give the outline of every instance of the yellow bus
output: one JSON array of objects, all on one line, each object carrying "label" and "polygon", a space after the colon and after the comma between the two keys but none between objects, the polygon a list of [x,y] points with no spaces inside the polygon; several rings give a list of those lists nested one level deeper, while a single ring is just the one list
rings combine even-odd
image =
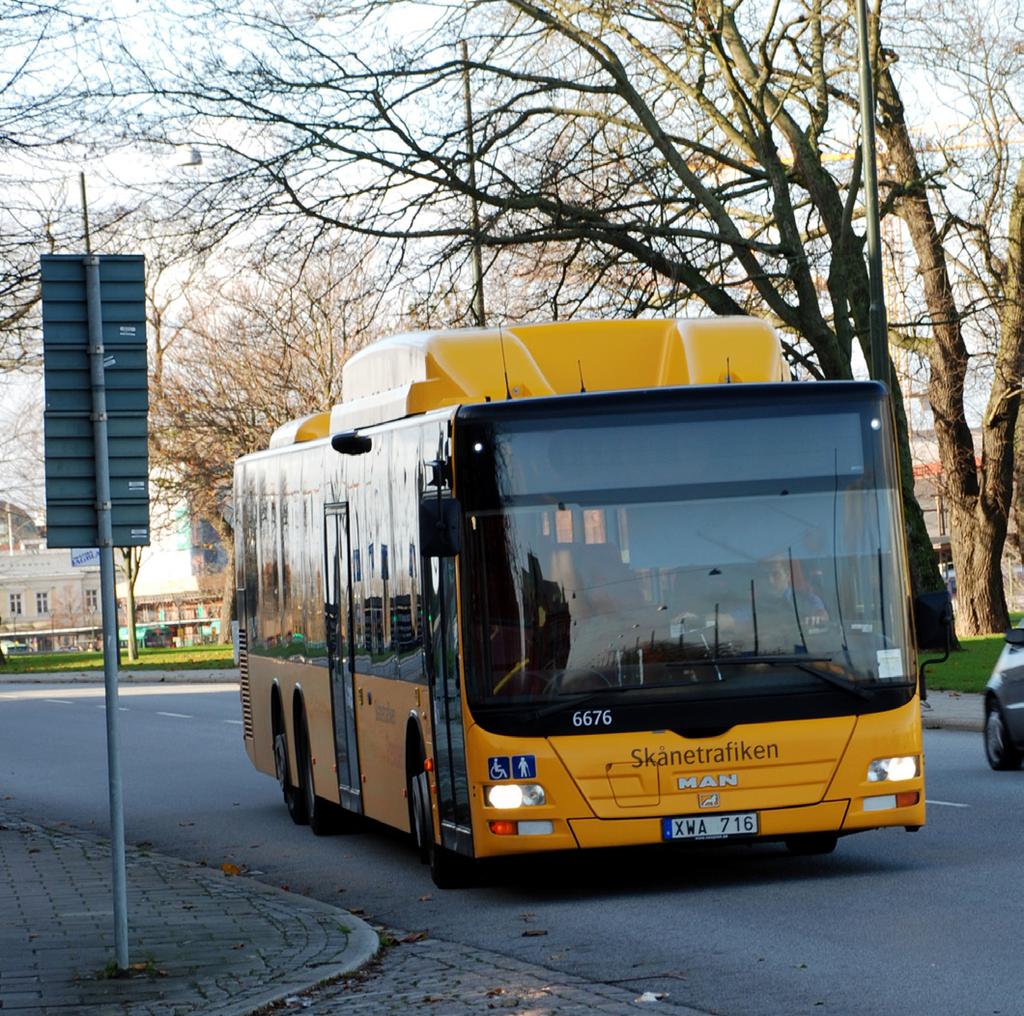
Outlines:
[{"label": "yellow bus", "polygon": [[410,832],[438,887],[452,887],[472,878],[475,859],[625,845],[777,841],[798,853],[829,852],[845,834],[888,826],[917,830],[925,821],[919,686],[891,409],[886,389],[872,382],[793,382],[774,330],[762,320],[739,318],[579,322],[407,334],[381,341],[353,356],[343,368],[344,403],[278,429],[267,450],[241,458],[234,473],[243,730],[246,750],[257,769],[277,777],[292,818],[321,833],[358,815]]}]

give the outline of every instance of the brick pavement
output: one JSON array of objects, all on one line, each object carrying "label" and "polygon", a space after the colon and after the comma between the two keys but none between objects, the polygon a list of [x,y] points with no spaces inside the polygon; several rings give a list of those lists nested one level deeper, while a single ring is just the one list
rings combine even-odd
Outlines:
[{"label": "brick pavement", "polygon": [[647,997],[626,985],[595,983],[494,953],[449,942],[427,939],[402,944],[404,933],[392,930],[384,935],[386,941],[393,937],[398,941],[384,949],[378,959],[354,976],[297,994],[291,1005],[315,1016],[398,1016],[412,1013],[435,1014],[439,1016],[472,1016],[509,1009],[522,1016],[583,1016],[588,1013],[609,1016],[643,1010],[675,1016],[706,1016],[707,1011],[690,1008],[684,1002],[685,985],[681,980],[678,999],[671,993]]},{"label": "brick pavement", "polygon": [[143,967],[126,979],[103,976],[114,955],[110,850],[107,841],[85,834],[41,828],[0,813],[0,1009],[4,1014],[156,1016],[196,1013],[224,1016],[247,1013],[327,978],[365,965],[377,949],[377,937],[366,923],[345,911],[241,877],[130,847],[126,857],[129,921],[129,963]]}]

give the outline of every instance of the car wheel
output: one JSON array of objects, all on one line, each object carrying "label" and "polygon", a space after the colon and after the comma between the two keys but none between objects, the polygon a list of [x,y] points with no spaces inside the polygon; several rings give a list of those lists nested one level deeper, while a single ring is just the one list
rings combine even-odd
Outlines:
[{"label": "car wheel", "polygon": [[1015,770],[1020,768],[1022,761],[1022,754],[1013,743],[999,703],[990,697],[986,702],[986,711],[984,733],[985,754],[992,770]]}]

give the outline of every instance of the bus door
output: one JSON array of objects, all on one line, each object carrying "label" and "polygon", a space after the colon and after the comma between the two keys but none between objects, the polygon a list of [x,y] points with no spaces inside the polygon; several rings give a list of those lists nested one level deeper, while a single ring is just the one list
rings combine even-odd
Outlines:
[{"label": "bus door", "polygon": [[345,502],[325,505],[324,535],[325,627],[330,676],[337,772],[342,806],[352,811],[362,813],[358,754],[355,728],[353,620],[348,520],[348,507]]},{"label": "bus door", "polygon": [[445,847],[465,853],[472,853],[469,789],[464,742],[464,733],[459,674],[459,648],[454,557],[424,558],[424,603],[428,629],[427,634],[428,650],[427,655],[433,723],[434,759],[437,784],[442,843]]}]

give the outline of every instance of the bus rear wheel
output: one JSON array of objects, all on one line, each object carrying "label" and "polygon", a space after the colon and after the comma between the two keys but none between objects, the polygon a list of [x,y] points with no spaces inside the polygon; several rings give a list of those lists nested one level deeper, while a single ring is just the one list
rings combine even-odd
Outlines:
[{"label": "bus rear wheel", "polygon": [[284,731],[275,728],[273,743],[273,748],[275,772],[289,815],[296,824],[306,824],[308,820],[305,798],[300,788],[293,785],[289,774],[287,738]]}]

